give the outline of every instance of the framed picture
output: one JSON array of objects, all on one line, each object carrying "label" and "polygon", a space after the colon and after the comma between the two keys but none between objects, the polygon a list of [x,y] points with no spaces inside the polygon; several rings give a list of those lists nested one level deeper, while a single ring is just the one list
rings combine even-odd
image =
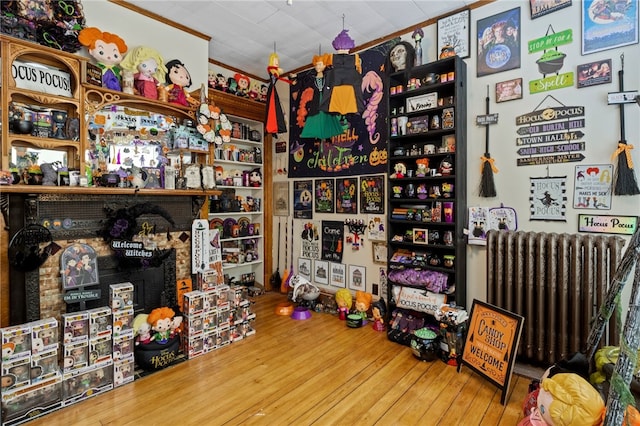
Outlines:
[{"label": "framed picture", "polygon": [[428,244],[428,230],[426,229],[414,228],[413,231],[413,243],[416,244]]},{"label": "framed picture", "polygon": [[477,21],[477,77],[493,74],[513,69],[520,68],[521,64],[520,15],[520,8],[518,7]]},{"label": "framed picture", "polygon": [[305,258],[298,258],[298,267],[297,269],[299,274],[303,277],[310,281],[312,280],[312,278],[311,259]]},{"label": "framed picture", "polygon": [[273,182],[273,211],[275,216],[289,216],[289,182]]},{"label": "framed picture", "polygon": [[602,84],[610,83],[612,82],[611,69],[611,59],[607,59],[605,60],[597,61],[579,65],[577,67],[577,87],[580,88],[589,87]]},{"label": "framed picture", "polygon": [[326,285],[328,284],[329,270],[329,262],[320,260],[315,260],[314,263],[313,273],[315,282]]},{"label": "framed picture", "polygon": [[529,0],[531,13],[531,19],[535,19],[537,18],[567,7],[571,6],[573,0]]},{"label": "framed picture", "polygon": [[330,285],[335,287],[346,288],[346,265],[339,263],[335,263],[331,262],[330,265]]},{"label": "framed picture", "polygon": [[314,181],[315,201],[315,213],[334,213],[335,189],[335,179],[317,179]]},{"label": "framed picture", "polygon": [[496,83],[495,90],[495,95],[496,103],[504,102],[517,99],[522,99],[522,78],[518,78],[509,80]]},{"label": "framed picture", "polygon": [[443,47],[450,46],[454,48],[456,55],[462,58],[466,58],[470,56],[470,10],[466,9],[456,13],[437,20],[437,56],[441,52]]},{"label": "framed picture", "polygon": [[385,175],[377,175],[375,176],[364,176],[360,177],[360,213],[367,214],[384,214],[386,201],[384,188],[385,188]]},{"label": "framed picture", "polygon": [[293,181],[294,189],[294,217],[297,219],[311,219],[313,212],[312,208],[313,206],[313,184],[311,180]]},{"label": "framed picture", "polygon": [[585,0],[581,2],[582,8],[582,55],[638,43],[638,27],[639,23],[638,6],[638,1],[624,1],[615,3],[615,8],[611,9],[610,2],[598,0]]},{"label": "framed picture", "polygon": [[359,290],[366,291],[366,268],[362,266],[353,265],[349,265],[348,270],[348,279],[349,289],[354,290]]},{"label": "framed picture", "polygon": [[357,178],[349,178],[347,177],[342,179],[337,179],[336,186],[336,213],[357,214],[358,210],[357,206],[358,202],[358,182]]},{"label": "framed picture", "polygon": [[378,242],[374,241],[372,244],[373,258],[373,262],[377,264],[387,264],[387,254],[388,252],[386,243],[382,242]]}]

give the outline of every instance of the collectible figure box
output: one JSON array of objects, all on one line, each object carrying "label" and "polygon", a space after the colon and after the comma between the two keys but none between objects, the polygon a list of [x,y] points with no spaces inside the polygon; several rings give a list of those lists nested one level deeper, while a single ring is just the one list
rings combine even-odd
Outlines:
[{"label": "collectible figure box", "polygon": [[3,391],[2,396],[2,426],[11,426],[21,424],[51,412],[61,407],[62,393],[62,378],[59,374],[54,377],[46,380],[40,381],[30,386],[13,390]]},{"label": "collectible figure box", "polygon": [[124,308],[113,311],[113,336],[129,336],[133,337],[133,328],[134,310],[132,306],[129,306]]},{"label": "collectible figure box", "polygon": [[212,330],[208,331],[205,331],[204,338],[203,349],[205,353],[206,353],[210,352],[214,350],[218,347],[216,343],[218,334],[216,330]]},{"label": "collectible figure box", "polygon": [[201,334],[197,336],[189,336],[185,335],[181,338],[183,338],[183,351],[189,359],[202,355],[204,352],[204,334]]},{"label": "collectible figure box", "polygon": [[256,332],[252,325],[252,321],[247,321],[249,322],[244,322],[240,324],[240,328],[241,332],[244,337],[250,336],[255,334]]},{"label": "collectible figure box", "polygon": [[110,285],[110,307],[115,311],[127,307],[133,307],[134,295],[134,287],[132,283],[128,282],[123,282],[125,283],[113,284]]},{"label": "collectible figure box", "polygon": [[184,317],[184,332],[187,336],[192,337],[203,334],[204,330],[204,324],[205,314],[203,313],[193,315],[188,315]]},{"label": "collectible figure box", "polygon": [[113,367],[114,371],[113,380],[114,387],[120,386],[134,381],[135,362],[133,352],[113,362]]},{"label": "collectible figure box", "polygon": [[198,289],[202,291],[207,291],[215,289],[219,285],[224,283],[224,279],[223,276],[220,276],[219,272],[215,270],[206,270],[208,271],[199,272],[197,279]]},{"label": "collectible figure box", "polygon": [[63,340],[64,344],[81,341],[87,341],[89,334],[89,314],[85,311],[82,312],[62,314]]},{"label": "collectible figure box", "polygon": [[231,343],[230,336],[230,332],[229,327],[225,329],[219,330],[218,335],[216,342],[217,346],[220,347],[228,344]]},{"label": "collectible figure box", "polygon": [[217,314],[218,316],[217,310],[213,309],[214,310],[205,311],[203,314],[203,322],[204,320],[203,328],[205,332],[212,331],[216,330],[218,325],[218,319]]},{"label": "collectible figure box", "polygon": [[31,356],[31,375],[33,382],[53,377],[59,374],[58,353],[58,349],[55,348],[48,351],[35,354]]},{"label": "collectible figure box", "polygon": [[133,355],[134,349],[134,341],[131,336],[125,336],[121,335],[113,338],[113,357],[114,361],[126,358]]},{"label": "collectible figure box", "polygon": [[199,290],[196,290],[191,292],[185,293],[183,296],[183,313],[188,316],[200,314],[204,311],[204,296],[203,292]]},{"label": "collectible figure box", "polygon": [[203,293],[204,300],[204,304],[203,308],[205,312],[208,312],[215,311],[217,307],[217,302],[218,294],[216,290],[209,290]]},{"label": "collectible figure box", "polygon": [[229,331],[230,335],[230,338],[231,342],[236,342],[241,340],[245,337],[243,336],[240,324],[238,324],[230,327]]},{"label": "collectible figure box", "polygon": [[94,338],[102,336],[110,336],[112,333],[112,310],[108,307],[99,307],[87,311],[89,315],[89,322],[90,330],[89,337]]},{"label": "collectible figure box", "polygon": [[23,324],[4,328],[0,330],[2,337],[2,360],[14,359],[28,357],[31,355],[31,328],[29,324]]},{"label": "collectible figure box", "polygon": [[233,317],[233,315],[229,307],[224,308],[224,309],[219,307],[217,312],[218,322],[218,328],[228,328]]},{"label": "collectible figure box", "polygon": [[83,368],[77,371],[69,372],[63,374],[63,406],[67,406],[107,391],[113,389],[113,364],[110,362],[99,366]]},{"label": "collectible figure box", "polygon": [[246,287],[242,286],[234,286],[230,288],[233,293],[233,306],[238,307],[249,303],[248,296],[248,291]]},{"label": "collectible figure box", "polygon": [[31,323],[32,354],[48,351],[52,349],[58,349],[59,341],[59,328],[58,321],[54,318],[48,318],[40,320]]},{"label": "collectible figure box", "polygon": [[26,357],[16,358],[2,362],[2,389],[8,388],[15,389],[27,386],[31,384],[31,360],[29,356]]},{"label": "collectible figure box", "polygon": [[63,345],[63,372],[71,371],[86,367],[88,364],[88,341],[81,341],[70,343]]},{"label": "collectible figure box", "polygon": [[217,291],[218,294],[217,303],[218,310],[226,308],[229,308],[230,304],[230,300],[229,293],[230,289],[228,285],[221,285],[223,286],[218,286]]},{"label": "collectible figure box", "polygon": [[94,365],[113,360],[112,359],[112,352],[113,348],[112,337],[111,335],[105,335],[89,340],[89,352],[88,361],[89,365]]}]

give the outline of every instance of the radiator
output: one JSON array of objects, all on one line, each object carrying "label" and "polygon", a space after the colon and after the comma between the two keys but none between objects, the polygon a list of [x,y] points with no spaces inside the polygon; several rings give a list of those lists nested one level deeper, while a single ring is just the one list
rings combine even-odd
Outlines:
[{"label": "radiator", "polygon": [[[623,254],[624,239],[617,236],[586,234],[564,234],[517,231],[489,231],[487,235],[487,302],[523,316],[525,320],[517,355],[519,361],[547,367],[575,352],[585,350],[592,321],[606,296],[609,285]],[[599,345],[619,345],[618,324],[613,314]]]}]

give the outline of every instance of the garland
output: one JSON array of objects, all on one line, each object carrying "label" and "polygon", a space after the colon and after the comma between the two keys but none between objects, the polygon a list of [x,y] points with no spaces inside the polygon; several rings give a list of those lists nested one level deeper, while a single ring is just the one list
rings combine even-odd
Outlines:
[{"label": "garland", "polygon": [[[163,217],[170,225],[175,227],[175,222],[169,213],[163,208],[157,205],[149,203],[141,203],[130,207],[114,210],[106,208],[109,217],[104,223],[102,229],[98,231],[98,235],[111,246],[111,243],[116,240],[132,241],[134,236],[142,230],[138,225],[137,218],[142,215],[147,214],[154,214]],[[171,253],[171,249],[154,249],[151,257],[136,258],[125,256],[126,249],[118,249],[111,247],[114,251],[119,263],[122,268],[129,268],[142,266],[145,269],[149,267],[159,267],[163,262]],[[171,239],[169,231],[167,231],[167,240]]]},{"label": "garland", "polygon": [[78,41],[78,32],[85,27],[85,20],[80,0],[43,0],[31,2],[12,0],[8,1],[2,0],[0,4],[0,32],[45,46],[72,53],[77,52],[82,46]]}]

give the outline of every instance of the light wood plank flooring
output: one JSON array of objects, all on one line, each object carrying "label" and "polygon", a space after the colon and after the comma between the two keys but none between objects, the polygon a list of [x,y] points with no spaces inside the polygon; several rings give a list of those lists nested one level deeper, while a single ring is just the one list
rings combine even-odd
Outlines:
[{"label": "light wood plank flooring", "polygon": [[286,300],[284,296],[274,292],[257,297],[253,309],[257,314],[256,335],[213,352],[168,368],[106,393],[29,422],[28,426],[109,425],[289,425],[516,425],[522,416],[521,407],[530,379],[514,374],[506,407],[500,404],[501,391],[468,368],[459,372],[439,360],[429,363],[417,361],[408,348],[388,341],[385,334],[373,330],[370,325],[357,329],[350,329],[334,315],[313,313],[311,319],[300,321],[275,315],[275,305]]}]

